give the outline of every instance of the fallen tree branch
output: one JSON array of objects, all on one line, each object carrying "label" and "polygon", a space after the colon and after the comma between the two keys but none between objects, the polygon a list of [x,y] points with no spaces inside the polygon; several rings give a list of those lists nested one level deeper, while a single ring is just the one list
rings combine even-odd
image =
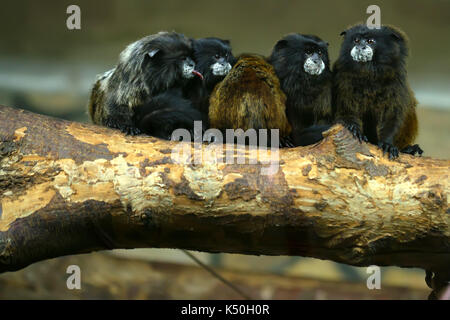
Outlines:
[{"label": "fallen tree branch", "polygon": [[[37,261],[58,256],[118,248],[155,247],[191,249],[200,251],[250,254],[307,256],[359,266],[367,265],[417,267],[438,272],[449,269],[450,263],[449,161],[403,155],[395,161],[388,160],[377,147],[357,142],[348,131],[338,125],[330,129],[321,143],[309,147],[280,150],[280,169],[269,175],[261,175],[262,164],[227,164],[208,161],[201,164],[178,164],[171,158],[171,150],[180,144],[143,136],[130,137],[106,128],[54,119],[7,107],[0,107],[0,272],[17,270]],[[204,153],[219,159],[226,157],[222,146],[210,145]],[[253,159],[255,154],[237,147],[247,160]]]}]

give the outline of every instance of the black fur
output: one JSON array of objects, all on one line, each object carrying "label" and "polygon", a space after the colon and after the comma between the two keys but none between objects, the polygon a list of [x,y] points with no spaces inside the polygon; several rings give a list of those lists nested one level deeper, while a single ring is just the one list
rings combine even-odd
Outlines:
[{"label": "black fur", "polygon": [[[357,25],[341,33],[345,37],[341,46],[340,53],[338,60],[341,67],[358,73],[362,72],[374,74],[374,76],[381,75],[382,73],[405,72],[406,58],[408,55],[408,49],[406,45],[406,39],[396,30],[388,26],[384,26],[380,29],[370,29],[365,25]],[[367,39],[371,38],[375,40],[375,43],[369,45],[374,49],[374,53],[372,61],[363,63],[354,61],[350,54],[355,43],[354,41],[356,38],[361,39]]]},{"label": "black fur", "polygon": [[196,109],[195,109],[190,101],[184,98],[180,89],[171,89],[160,94],[152,98],[149,102],[138,109],[135,115],[137,126],[140,131],[149,135],[164,139],[170,140],[172,134],[175,129],[182,128],[187,129],[191,135],[192,140],[194,137],[194,120],[202,121],[202,114]]},{"label": "black fur", "polygon": [[327,130],[330,129],[331,125],[329,124],[325,124],[323,125],[315,125],[308,127],[304,129],[299,132],[295,133],[296,138],[297,137],[298,141],[296,145],[299,146],[305,146],[317,143],[318,142],[323,139],[323,137],[322,133]]},{"label": "black fur", "polygon": [[[291,138],[294,145],[305,145],[305,141],[311,141],[309,136],[302,137],[302,133],[304,129],[313,125],[328,125],[332,119],[331,97],[332,77],[329,65],[328,48],[328,44],[316,36],[311,35],[289,34],[277,42],[268,61],[272,64],[279,79],[280,79],[281,87],[287,97],[286,106],[286,113],[292,128]],[[314,75],[307,73],[304,69],[304,65],[306,60],[309,55],[315,53],[323,61],[325,68],[319,75]]]},{"label": "black fur", "polygon": [[211,67],[212,65],[220,60],[228,63],[232,66],[235,64],[236,60],[232,53],[232,49],[229,41],[220,39],[218,38],[210,37],[193,40],[193,54],[197,69],[204,77],[203,81],[196,79],[189,84],[185,89],[185,94],[192,102],[195,107],[202,112],[205,123],[208,121],[208,117],[209,97],[216,84],[223,80],[226,75],[218,76],[213,74]]}]

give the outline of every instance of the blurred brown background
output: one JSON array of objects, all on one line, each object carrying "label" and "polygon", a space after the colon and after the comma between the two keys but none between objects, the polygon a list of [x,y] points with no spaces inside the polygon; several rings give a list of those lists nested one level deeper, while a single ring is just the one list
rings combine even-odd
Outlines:
[{"label": "blurred brown background", "polygon": [[[3,3],[0,15],[0,103],[72,120],[88,121],[85,110],[89,90],[97,75],[115,65],[119,53],[129,43],[143,36],[163,30],[174,30],[192,37],[216,36],[231,40],[235,55],[244,52],[254,52],[267,55],[276,41],[286,33],[293,32],[316,34],[330,43],[330,59],[336,60],[340,45],[339,33],[349,25],[367,20],[366,8],[373,3],[380,6],[382,23],[396,25],[405,31],[410,39],[411,54],[408,67],[410,82],[419,101],[420,136],[418,140],[427,156],[450,159],[450,41],[450,1],[443,0],[425,1],[358,1],[234,0],[221,1],[205,0],[126,1],[121,0],[75,1],[20,0]],[[179,251],[147,249],[67,257],[39,263],[19,272],[0,275],[0,298],[238,298],[205,272],[194,267],[182,267],[192,262]],[[364,268],[357,268],[313,259],[285,257],[258,257],[218,254],[197,254],[203,261],[219,269],[235,283],[242,286],[256,298],[324,299],[329,298],[364,298],[371,299],[394,298],[426,298],[428,291],[423,280],[424,272],[416,269],[382,268],[382,290],[369,291],[365,286],[367,275]],[[82,291],[68,291],[65,286],[65,268],[70,264],[79,264],[82,269]],[[66,8],[73,3],[81,7],[81,30],[70,31],[66,27]]]}]

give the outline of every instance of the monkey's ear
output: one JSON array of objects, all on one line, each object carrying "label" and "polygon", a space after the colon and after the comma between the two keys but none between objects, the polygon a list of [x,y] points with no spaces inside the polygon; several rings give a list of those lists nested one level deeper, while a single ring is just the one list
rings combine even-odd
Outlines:
[{"label": "monkey's ear", "polygon": [[288,44],[288,41],[284,39],[282,39],[278,41],[275,46],[275,49],[279,49],[286,48]]},{"label": "monkey's ear", "polygon": [[343,30],[340,34],[340,36],[345,36],[347,32],[346,29],[344,32]]},{"label": "monkey's ear", "polygon": [[402,35],[400,35],[394,31],[391,33],[391,36],[396,40],[402,41],[404,39],[400,36]]},{"label": "monkey's ear", "polygon": [[144,68],[149,64],[160,51],[160,49],[151,49],[150,51],[146,52],[142,61],[141,67]]},{"label": "monkey's ear", "polygon": [[150,58],[152,58],[161,50],[159,49],[154,49],[148,52],[147,53],[146,55]]},{"label": "monkey's ear", "polygon": [[225,44],[230,45],[230,40],[222,40]]}]

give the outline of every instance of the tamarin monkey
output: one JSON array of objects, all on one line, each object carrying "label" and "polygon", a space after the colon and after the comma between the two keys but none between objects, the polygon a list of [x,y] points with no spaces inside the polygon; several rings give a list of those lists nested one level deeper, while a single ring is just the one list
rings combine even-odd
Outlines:
[{"label": "tamarin monkey", "polygon": [[293,33],[284,37],[276,43],[268,60],[272,64],[281,84],[281,88],[286,95],[286,112],[288,120],[292,127],[291,139],[295,146],[312,144],[322,139],[322,132],[328,129],[332,121],[332,76],[329,65],[328,44],[318,37],[313,35],[304,35]]},{"label": "tamarin monkey", "polygon": [[100,77],[95,84],[92,90],[88,108],[91,119],[94,123],[118,129],[128,134],[136,134],[145,133],[162,138],[169,138],[173,130],[181,127],[189,129],[193,126],[192,119],[201,120],[201,113],[193,107],[190,101],[183,97],[182,90],[195,76],[202,78],[201,74],[196,70],[193,58],[192,41],[184,36],[174,32],[161,32],[143,38],[131,44],[122,52],[117,66]]},{"label": "tamarin monkey", "polygon": [[224,131],[227,129],[241,129],[245,131],[249,129],[279,129],[280,141],[282,146],[284,144],[283,139],[290,135],[291,127],[285,114],[285,105],[286,97],[280,87],[280,83],[271,64],[267,62],[265,58],[261,56],[253,54],[244,54],[239,56],[236,63],[230,72],[223,81],[217,84],[211,95],[210,100],[209,115],[210,127]]},{"label": "tamarin monkey", "polygon": [[379,29],[370,29],[365,25],[360,24],[352,27],[341,33],[344,37],[339,57],[334,66],[333,93],[336,120],[344,124],[360,141],[364,140],[377,145],[392,159],[398,157],[399,151],[411,154],[423,154],[422,149],[417,145],[411,145],[414,141],[418,131],[418,122],[416,112],[417,102],[407,80],[406,61],[408,54],[407,37],[403,32],[393,26],[383,26]]},{"label": "tamarin monkey", "polygon": [[225,78],[236,61],[232,53],[232,49],[229,41],[220,39],[219,38],[209,37],[210,38],[193,39],[193,54],[197,69],[204,77],[203,81],[200,79],[193,79],[185,89],[185,94],[197,109],[205,116],[205,120],[208,121],[209,101],[211,93],[216,85]]},{"label": "tamarin monkey", "polygon": [[151,135],[170,139],[172,133],[175,128],[183,128],[191,130],[191,139],[194,135],[193,128],[193,124],[195,120],[202,120],[203,130],[208,127],[208,119],[209,97],[215,85],[225,77],[231,69],[234,63],[234,59],[229,41],[215,38],[192,39],[193,57],[197,69],[203,76],[202,78],[197,77],[188,82],[181,90],[178,88],[170,89],[163,94],[155,97],[152,102],[139,109],[137,116],[139,120],[138,125],[145,133],[147,128],[151,128]]}]

